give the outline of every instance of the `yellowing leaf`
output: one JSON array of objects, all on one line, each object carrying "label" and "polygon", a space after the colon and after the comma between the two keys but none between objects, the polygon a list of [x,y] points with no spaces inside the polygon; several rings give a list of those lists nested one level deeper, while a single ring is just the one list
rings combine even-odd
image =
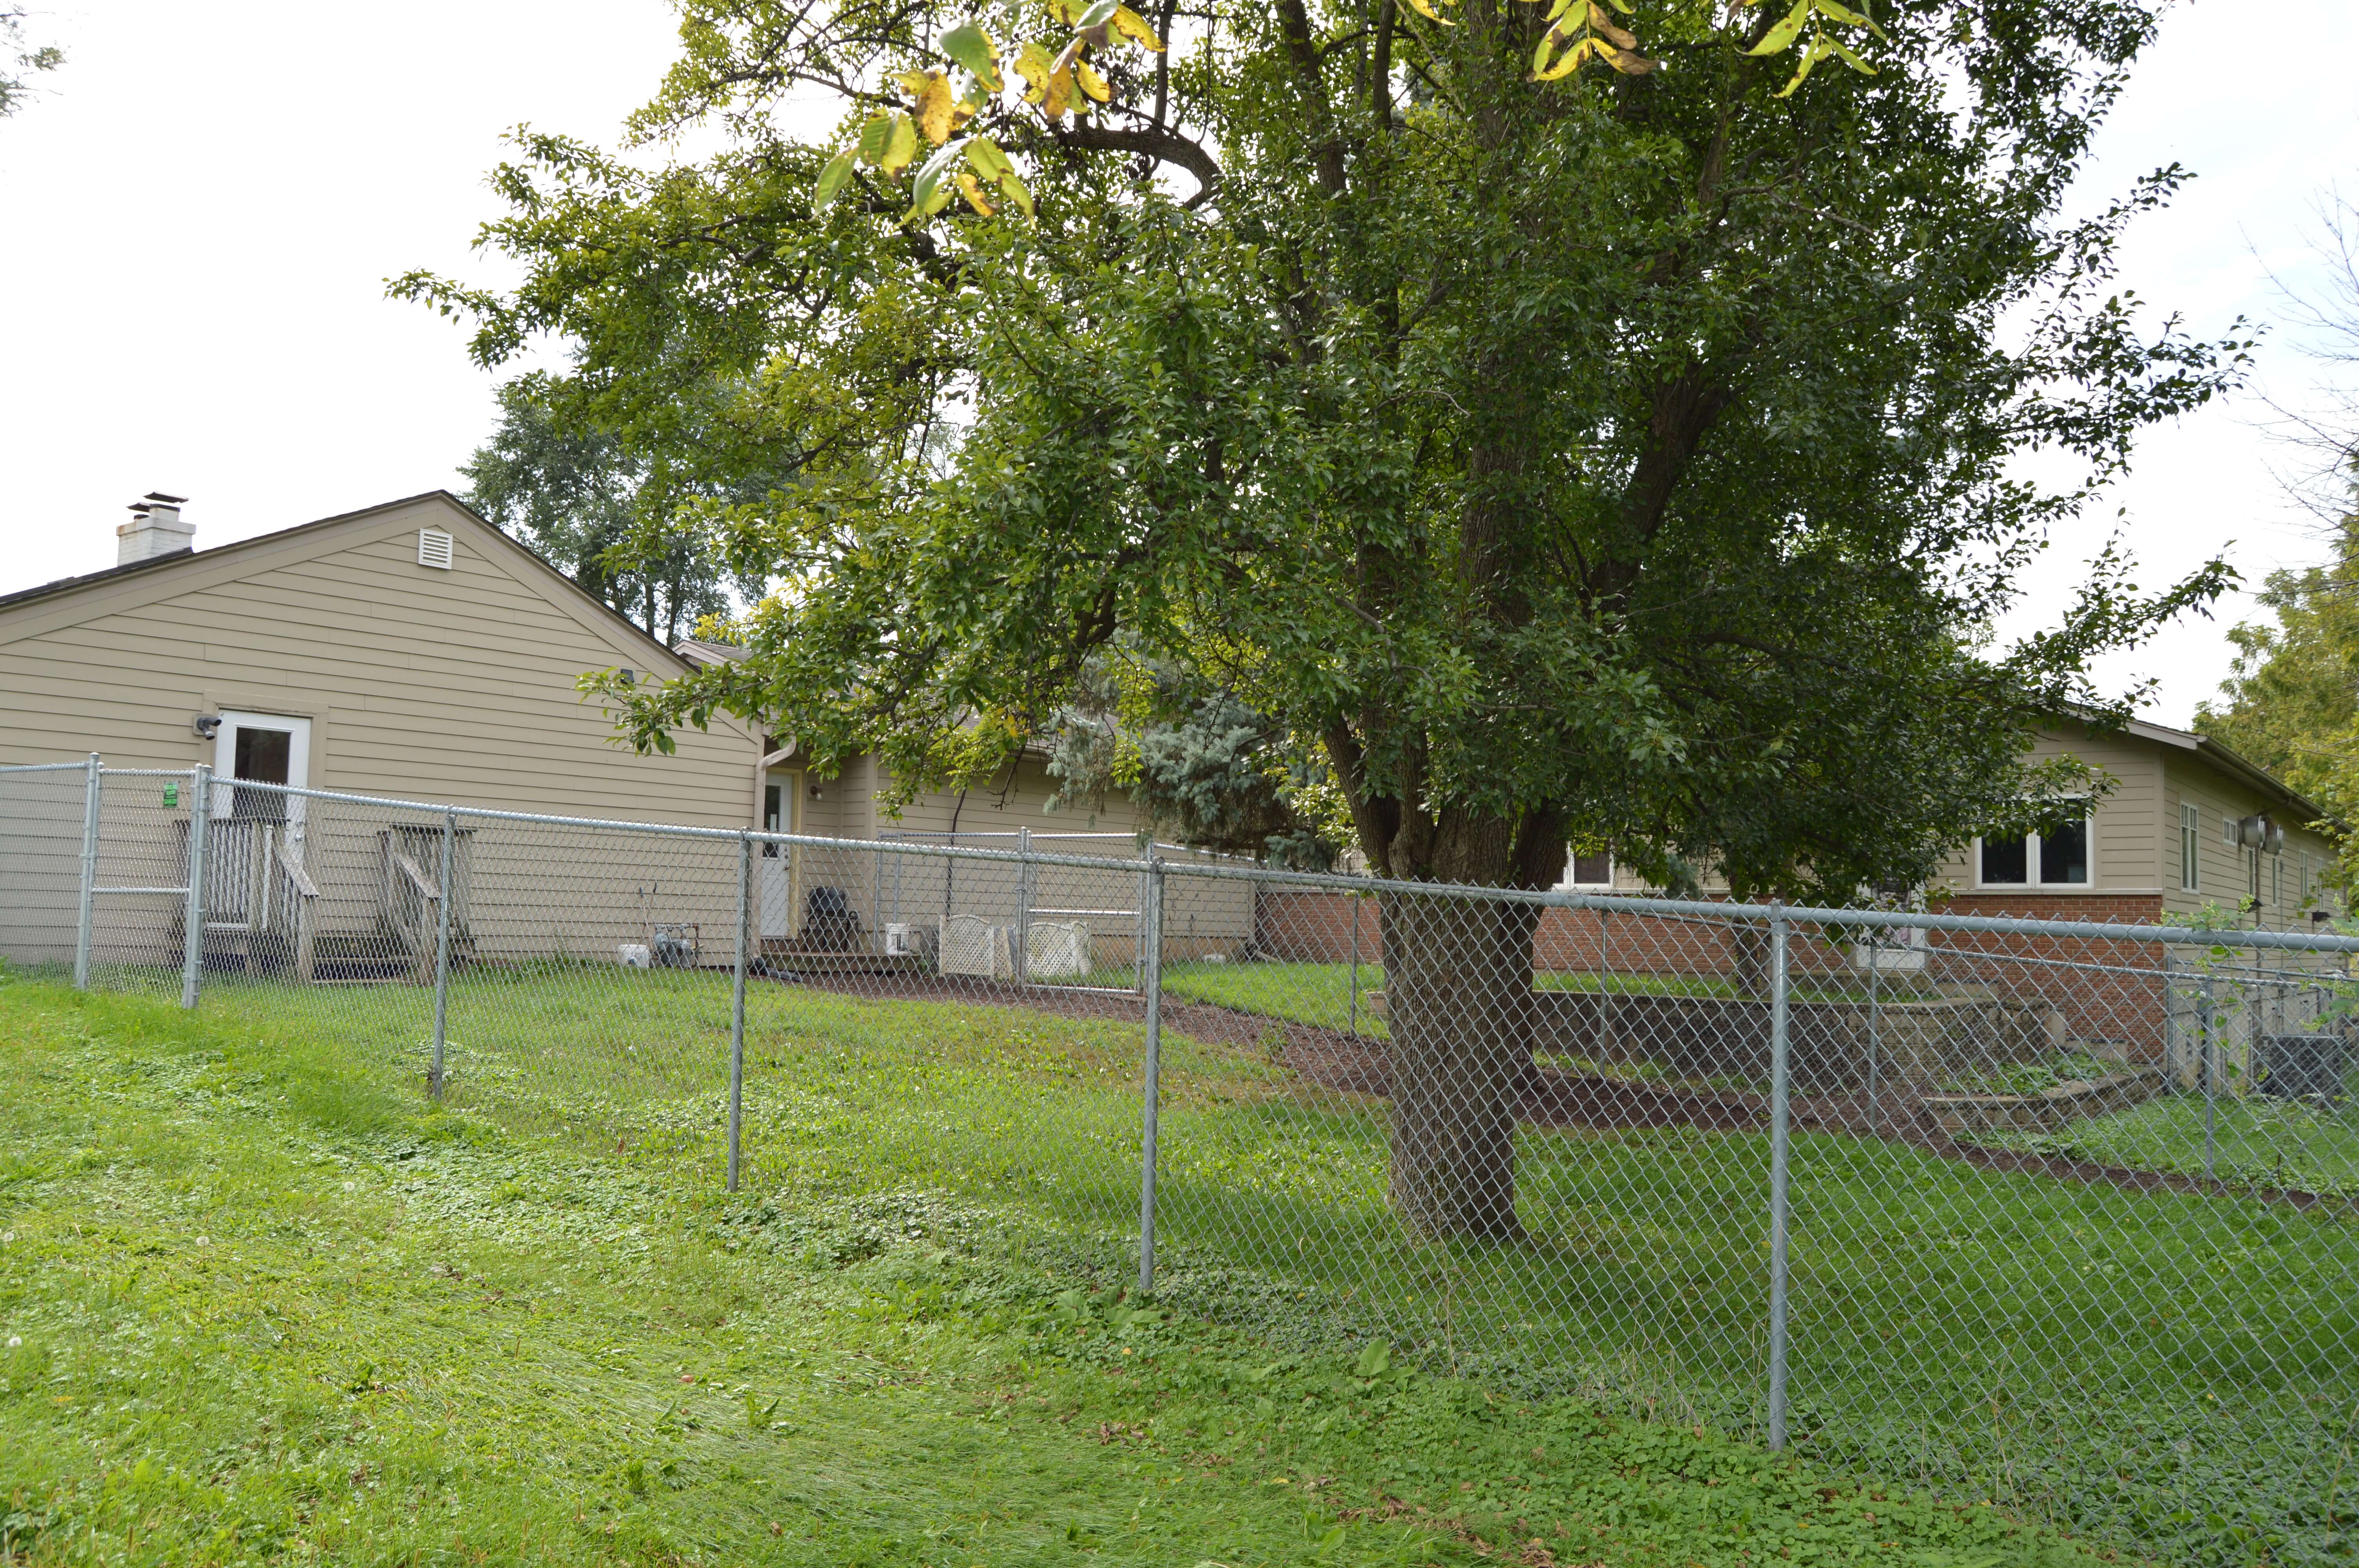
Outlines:
[{"label": "yellowing leaf", "polygon": [[1831,0],[1816,0],[1815,8],[1821,14],[1841,24],[1865,27],[1880,38],[1889,38],[1870,16]]},{"label": "yellowing leaf", "polygon": [[1657,62],[1630,49],[1616,49],[1601,39],[1593,39],[1597,53],[1618,72],[1629,75],[1642,75],[1653,70]]},{"label": "yellowing leaf", "polygon": [[961,170],[956,177],[957,187],[973,208],[980,214],[987,217],[995,215],[995,211],[985,199],[973,175]]},{"label": "yellowing leaf", "polygon": [[1430,0],[1408,0],[1411,7],[1432,21],[1446,26],[1453,25],[1433,9]]},{"label": "yellowing leaf", "polygon": [[1127,6],[1118,5],[1112,15],[1112,23],[1118,32],[1132,38],[1151,52],[1162,52],[1164,46],[1150,26],[1138,13]]},{"label": "yellowing leaf", "polygon": [[915,124],[908,114],[896,114],[893,118],[885,153],[878,162],[879,168],[888,176],[896,176],[912,161],[918,149],[918,132]]},{"label": "yellowing leaf", "polygon": [[1074,67],[1075,75],[1083,91],[1092,98],[1101,103],[1110,102],[1110,87],[1102,76],[1085,61],[1076,59]]},{"label": "yellowing leaf", "polygon": [[1059,70],[1052,75],[1041,106],[1042,114],[1052,122],[1061,120],[1071,103],[1073,88],[1072,72],[1069,70]]},{"label": "yellowing leaf", "polygon": [[964,145],[965,156],[969,163],[983,178],[996,181],[1012,173],[1013,166],[1004,151],[987,137],[978,135],[968,139]]},{"label": "yellowing leaf", "polygon": [[1591,28],[1622,49],[1635,49],[1636,42],[1634,35],[1614,23],[1606,12],[1593,0],[1589,0],[1588,12]]},{"label": "yellowing leaf", "polygon": [[1055,72],[1054,64],[1045,48],[1037,41],[1027,41],[1016,58],[1015,68],[1027,83],[1027,101],[1038,104],[1043,102],[1050,80]]},{"label": "yellowing leaf", "polygon": [[941,36],[940,46],[945,56],[966,69],[987,91],[995,92],[1004,84],[998,69],[998,51],[995,43],[980,26],[971,19]]},{"label": "yellowing leaf", "polygon": [[1812,0],[1799,0],[1787,16],[1773,27],[1759,43],[1746,52],[1753,56],[1764,56],[1782,51],[1792,44],[1810,15]]},{"label": "yellowing leaf", "polygon": [[951,132],[954,100],[947,76],[937,70],[926,73],[924,86],[916,93],[915,118],[919,128],[931,143],[939,146],[947,140]]},{"label": "yellowing leaf", "polygon": [[1051,15],[1057,21],[1071,27],[1080,13],[1068,0],[1049,0],[1049,7]]},{"label": "yellowing leaf", "polygon": [[922,92],[927,79],[935,73],[929,70],[913,70],[898,73],[897,80],[904,91],[914,97]]},{"label": "yellowing leaf", "polygon": [[1584,37],[1565,52],[1554,64],[1544,70],[1535,70],[1533,81],[1554,81],[1567,75],[1579,67],[1597,45],[1598,40],[1591,37]]},{"label": "yellowing leaf", "polygon": [[853,171],[854,155],[849,150],[838,154],[824,166],[819,178],[814,197],[814,211],[823,211],[835,200]]}]

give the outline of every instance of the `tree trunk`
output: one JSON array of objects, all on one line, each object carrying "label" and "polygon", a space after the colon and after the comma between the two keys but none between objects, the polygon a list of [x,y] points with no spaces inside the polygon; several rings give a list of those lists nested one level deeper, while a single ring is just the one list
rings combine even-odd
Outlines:
[{"label": "tree trunk", "polygon": [[1518,1105],[1531,1060],[1533,941],[1539,910],[1524,903],[1395,893],[1382,903],[1393,1117],[1389,1186],[1390,1206],[1411,1230],[1424,1237],[1516,1238],[1523,1233],[1516,1210],[1515,1141]]}]

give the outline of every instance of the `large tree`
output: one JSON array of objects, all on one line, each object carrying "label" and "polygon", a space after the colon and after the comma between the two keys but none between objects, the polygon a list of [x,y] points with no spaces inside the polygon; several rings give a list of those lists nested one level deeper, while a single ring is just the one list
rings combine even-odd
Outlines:
[{"label": "large tree", "polygon": [[[524,265],[513,292],[409,278],[408,291],[474,314],[486,362],[550,331],[652,419],[679,365],[741,379],[800,444],[797,490],[731,520],[734,560],[782,582],[743,622],[751,658],[632,698],[627,724],[643,745],[725,708],[792,732],[819,759],[875,750],[907,786],[986,773],[1059,721],[1093,659],[1162,659],[1323,752],[1368,864],[1397,880],[1529,889],[1555,881],[1570,841],[1603,842],[1666,881],[1710,863],[1743,895],[1821,893],[1929,873],[1945,848],[2041,795],[2024,736],[2059,704],[2120,712],[2083,675],[2088,659],[2218,589],[2223,568],[2143,596],[2109,549],[2059,625],[2011,647],[1985,643],[2047,533],[2125,460],[2136,431],[2207,399],[2234,371],[2238,350],[2147,322],[2110,281],[2115,236],[2182,177],[2163,169],[2084,221],[2060,217],[2065,191],[2154,18],[2136,0],[1899,0],[1867,20],[1838,5],[1578,0],[1162,0],[1151,10],[924,0],[687,0],[683,56],[633,131],[651,142],[699,124],[722,151],[661,166],[539,136],[498,177],[516,205],[484,238]],[[1516,903],[1431,894],[1386,900],[1397,1212],[1425,1235],[1513,1234],[1515,1101],[1527,1058],[1533,909]],[[2082,483],[2044,492],[2008,465],[2034,447],[2082,459]],[[841,112],[832,135],[806,135],[815,102]]]},{"label": "large tree", "polygon": [[763,590],[758,575],[734,577],[706,538],[705,520],[714,510],[763,503],[775,485],[791,482],[791,476],[766,473],[758,463],[734,465],[716,481],[701,462],[688,474],[679,461],[638,451],[624,436],[598,422],[579,384],[535,373],[516,378],[499,388],[500,421],[492,437],[459,470],[471,481],[465,499],[489,520],[525,542],[586,589],[669,645],[708,620],[734,615],[733,589],[748,601]]}]

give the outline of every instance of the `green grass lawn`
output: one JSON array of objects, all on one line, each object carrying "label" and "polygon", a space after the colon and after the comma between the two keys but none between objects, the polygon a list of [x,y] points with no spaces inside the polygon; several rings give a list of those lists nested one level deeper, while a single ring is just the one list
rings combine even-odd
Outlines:
[{"label": "green grass lawn", "polygon": [[2230,1187],[2291,1189],[2359,1200],[2359,1109],[2346,1104],[2330,1108],[2260,1096],[2221,1096],[2212,1108],[2208,1141],[2206,1103],[2199,1094],[2183,1093],[2046,1133],[1995,1133],[1981,1135],[1985,1143],[2137,1169],[2211,1177]]},{"label": "green grass lawn", "polygon": [[[719,1193],[727,988],[708,975],[603,971],[469,977],[452,986],[449,1106],[429,1111],[393,1083],[422,1076],[426,993],[212,985],[195,1024],[158,1004],[20,984],[0,991],[15,1082],[0,1177],[0,1314],[38,1362],[0,1394],[0,1491],[60,1542],[85,1527],[203,1541],[250,1514],[285,1557],[323,1531],[351,1558],[540,1541],[557,1558],[795,1562],[1444,1562],[1529,1527],[1562,1562],[1757,1562],[1782,1554],[1997,1564],[2065,1551],[2040,1536],[1941,1537],[2038,1517],[2188,1561],[2339,1562],[2353,1509],[2339,1488],[2354,1396],[2348,1217],[1995,1175],[1888,1146],[1820,1135],[1796,1139],[1794,1379],[1799,1451],[1839,1469],[1973,1489],[1998,1508],[1877,1514],[1864,1534],[1815,1536],[1835,1508],[1736,1442],[1758,1420],[1767,1168],[1758,1137],[1689,1132],[1525,1136],[1523,1245],[1419,1247],[1398,1234],[1384,1206],[1385,1107],[1306,1087],[1260,1053],[1166,1040],[1158,1293],[1147,1318],[1107,1294],[1130,1274],[1137,1199],[1139,1032],[995,1007],[872,1002],[777,985],[749,997],[745,1198]],[[353,1481],[347,1431],[400,1449],[400,1480]],[[1386,1355],[1415,1378],[1357,1378]],[[779,1409],[749,1425],[740,1389]],[[1577,1431],[1594,1463],[1559,1455]]]}]

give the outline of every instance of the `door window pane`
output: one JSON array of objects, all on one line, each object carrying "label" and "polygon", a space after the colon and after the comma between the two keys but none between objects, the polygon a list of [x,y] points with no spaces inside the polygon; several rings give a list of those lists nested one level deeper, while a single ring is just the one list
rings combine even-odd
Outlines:
[{"label": "door window pane", "polygon": [[2057,825],[2056,828],[2038,837],[2040,871],[2039,881],[2049,884],[2084,884],[2089,881],[2087,819]]},{"label": "door window pane", "polygon": [[[234,766],[236,779],[283,784],[288,783],[292,737],[289,731],[240,726],[235,734]],[[287,796],[272,792],[237,789],[233,792],[232,813],[234,816],[284,820],[287,815]]]},{"label": "door window pane", "polygon": [[1985,884],[2022,884],[2027,881],[2027,843],[2024,837],[2018,836],[2011,838],[1984,839],[1981,849],[1981,881]]},{"label": "door window pane", "polygon": [[[765,805],[764,827],[766,831],[774,832],[781,831],[782,791],[780,784],[767,783],[765,786]],[[779,846],[773,844],[766,844],[761,848],[764,858],[778,858]]]}]

